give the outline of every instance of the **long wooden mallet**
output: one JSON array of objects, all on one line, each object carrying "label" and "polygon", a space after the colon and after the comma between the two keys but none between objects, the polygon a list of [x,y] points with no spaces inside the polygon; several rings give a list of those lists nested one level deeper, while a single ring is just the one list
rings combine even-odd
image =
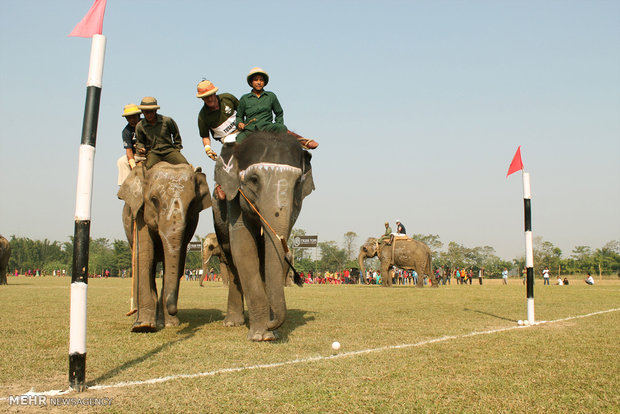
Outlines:
[{"label": "long wooden mallet", "polygon": [[135,295],[137,290],[137,286],[136,286],[138,278],[136,274],[137,270],[138,252],[138,245],[137,228],[136,221],[137,220],[133,219],[133,235],[132,258],[132,289],[130,301],[130,311],[126,313],[126,316],[130,316],[137,312],[137,300],[135,300]]}]

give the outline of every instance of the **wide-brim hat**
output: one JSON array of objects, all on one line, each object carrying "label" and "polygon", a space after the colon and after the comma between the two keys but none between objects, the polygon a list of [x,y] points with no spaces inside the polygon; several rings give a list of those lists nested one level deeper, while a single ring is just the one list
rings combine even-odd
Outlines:
[{"label": "wide-brim hat", "polygon": [[259,67],[254,67],[249,73],[247,76],[247,82],[252,88],[252,84],[251,81],[253,76],[257,74],[261,74],[264,76],[265,80],[265,86],[268,84],[269,80],[269,75],[264,70]]},{"label": "wide-brim hat", "polygon": [[141,110],[139,109],[137,105],[133,104],[127,104],[129,105],[125,105],[123,110],[122,117],[125,117],[138,114],[141,114]]},{"label": "wide-brim hat", "polygon": [[144,97],[141,102],[138,108],[142,110],[153,110],[160,109],[160,107],[155,97]]},{"label": "wide-brim hat", "polygon": [[197,98],[201,98],[215,94],[218,90],[219,89],[208,80],[202,80],[197,86],[197,92],[196,96]]}]

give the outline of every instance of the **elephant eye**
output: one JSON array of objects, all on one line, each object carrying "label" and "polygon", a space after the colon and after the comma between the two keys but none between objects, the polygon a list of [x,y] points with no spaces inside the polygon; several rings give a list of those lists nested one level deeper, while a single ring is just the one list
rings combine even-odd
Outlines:
[{"label": "elephant eye", "polygon": [[251,174],[247,179],[248,183],[255,185],[257,185],[259,182],[259,178],[257,174]]}]

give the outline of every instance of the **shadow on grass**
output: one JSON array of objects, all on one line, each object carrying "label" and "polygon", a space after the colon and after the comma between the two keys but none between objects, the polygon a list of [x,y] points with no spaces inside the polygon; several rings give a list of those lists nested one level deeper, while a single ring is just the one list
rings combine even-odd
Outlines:
[{"label": "shadow on grass", "polygon": [[285,323],[278,330],[279,340],[274,343],[281,343],[288,342],[288,338],[291,332],[292,332],[297,328],[304,325],[310,321],[316,320],[314,316],[313,316],[316,312],[307,311],[298,309],[288,309],[287,311]]},{"label": "shadow on grass", "polygon": [[463,309],[466,311],[468,311],[477,313],[489,316],[500,319],[516,323],[517,321],[513,319],[497,315],[482,311],[465,308]]},{"label": "shadow on grass", "polygon": [[[189,339],[193,337],[201,326],[212,322],[225,319],[221,310],[211,309],[180,309],[178,315],[181,325],[188,323],[176,334],[184,336],[165,343],[158,346],[138,357],[124,363],[116,367],[87,383],[87,386],[97,384],[114,377],[120,373],[141,363],[156,355],[163,350]],[[148,335],[148,333],[136,333],[136,335]]]}]

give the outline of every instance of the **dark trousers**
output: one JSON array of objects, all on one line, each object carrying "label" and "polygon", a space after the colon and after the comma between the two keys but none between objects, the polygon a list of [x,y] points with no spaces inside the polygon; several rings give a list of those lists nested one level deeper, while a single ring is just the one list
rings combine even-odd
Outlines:
[{"label": "dark trousers", "polygon": [[147,154],[145,168],[150,169],[154,165],[159,162],[163,161],[167,162],[171,164],[189,164],[185,157],[181,154],[179,150],[172,150],[166,153],[155,153],[151,151]]}]

